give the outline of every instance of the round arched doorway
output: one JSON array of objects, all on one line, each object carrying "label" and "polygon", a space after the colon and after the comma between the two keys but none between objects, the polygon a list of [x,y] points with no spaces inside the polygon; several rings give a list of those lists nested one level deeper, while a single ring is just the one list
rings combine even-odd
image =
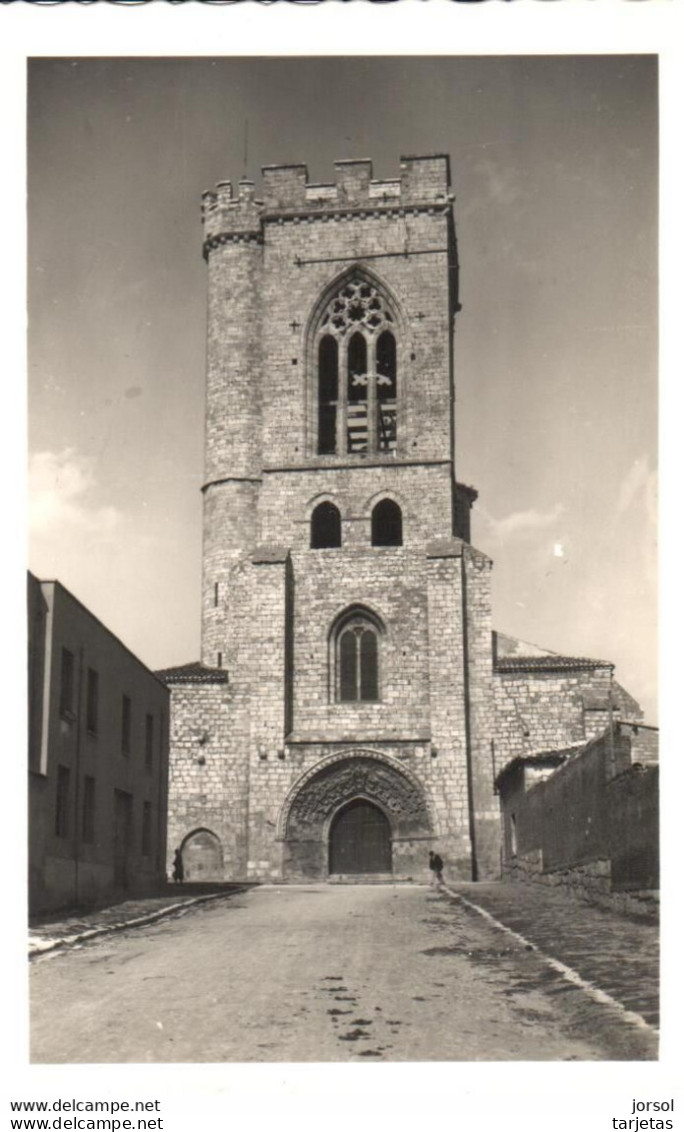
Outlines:
[{"label": "round arched doorway", "polygon": [[190,880],[198,882],[218,880],[223,878],[223,869],[221,845],[217,836],[207,829],[199,829],[194,831],[184,839],[181,850],[184,868],[185,880]]},{"label": "round arched doorway", "polygon": [[391,830],[388,819],[379,807],[364,799],[355,799],[341,808],[332,820],[329,835],[329,874],[355,874],[392,873],[392,861]]}]

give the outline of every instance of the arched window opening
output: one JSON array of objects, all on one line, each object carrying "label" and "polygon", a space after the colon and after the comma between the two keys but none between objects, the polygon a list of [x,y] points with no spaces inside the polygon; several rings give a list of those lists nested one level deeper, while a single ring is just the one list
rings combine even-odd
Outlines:
[{"label": "arched window opening", "polygon": [[323,454],[335,453],[337,444],[338,362],[338,341],[330,335],[326,335],[320,340],[318,356],[318,453]]},{"label": "arched window opening", "polygon": [[377,414],[378,432],[378,450],[383,451],[394,451],[396,447],[397,376],[396,353],[396,340],[391,331],[385,330],[378,338],[376,352],[376,371],[378,410]]},{"label": "arched window opening", "polygon": [[385,298],[375,286],[359,277],[351,277],[328,303],[322,314],[316,331],[317,393],[317,450],[319,454],[381,452],[387,453],[396,450],[397,393],[398,377],[396,323]]},{"label": "arched window opening", "polygon": [[311,535],[310,542],[311,548],[339,548],[341,544],[341,519],[339,510],[333,503],[326,501],[319,504],[314,510],[311,517]]},{"label": "arched window opening", "polygon": [[403,524],[401,507],[391,499],[383,499],[374,507],[371,518],[371,540],[373,546],[401,546],[403,542]]},{"label": "arched window opening", "polygon": [[359,615],[344,622],[336,641],[337,679],[337,691],[339,702],[374,702],[379,700],[379,682],[378,627],[367,617]]},{"label": "arched window opening", "polygon": [[369,379],[367,371],[367,345],[362,333],[355,333],[349,341],[347,354],[348,368],[348,415],[347,419],[348,435],[348,452],[368,451],[368,389]]}]

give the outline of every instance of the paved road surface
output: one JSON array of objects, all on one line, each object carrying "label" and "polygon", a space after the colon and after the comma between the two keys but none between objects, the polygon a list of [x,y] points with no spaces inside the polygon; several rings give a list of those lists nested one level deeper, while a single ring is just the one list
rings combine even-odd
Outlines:
[{"label": "paved road surface", "polygon": [[627,1022],[619,1010],[598,1004],[550,970],[540,957],[471,912],[422,886],[315,886],[264,887],[198,908],[183,917],[101,939],[80,948],[39,958],[31,965],[33,1062],[155,1062],[423,1060],[631,1060],[657,1057],[656,1035]]}]

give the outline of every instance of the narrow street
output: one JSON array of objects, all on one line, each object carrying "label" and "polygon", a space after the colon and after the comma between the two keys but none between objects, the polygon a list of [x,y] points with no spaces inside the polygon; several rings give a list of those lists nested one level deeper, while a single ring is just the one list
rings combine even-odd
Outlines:
[{"label": "narrow street", "polygon": [[635,1025],[618,1006],[598,1002],[548,966],[540,955],[461,904],[420,885],[335,886],[319,884],[299,887],[266,886],[192,909],[187,915],[97,939],[80,947],[43,956],[31,965],[32,1061],[44,1063],[123,1062],[522,1060],[643,1060],[657,1057],[657,1035],[648,1027]]}]

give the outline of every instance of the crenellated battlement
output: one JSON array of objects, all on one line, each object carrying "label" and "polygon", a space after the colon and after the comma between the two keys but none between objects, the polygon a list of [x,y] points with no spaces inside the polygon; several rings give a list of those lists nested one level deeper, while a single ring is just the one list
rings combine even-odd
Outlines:
[{"label": "crenellated battlement", "polygon": [[285,220],[305,216],[309,218],[325,217],[342,213],[375,215],[384,212],[448,208],[453,200],[448,156],[439,154],[426,156],[405,156],[400,158],[400,177],[381,181],[373,178],[373,168],[371,159],[340,160],[334,163],[334,181],[327,183],[309,183],[307,166],[303,164],[270,165],[262,168],[262,199],[256,199],[254,182],[243,178],[234,193],[231,181],[218,182],[215,190],[206,191],[202,197],[202,215],[205,239],[205,255],[215,246],[228,240],[262,241],[264,222]]}]

